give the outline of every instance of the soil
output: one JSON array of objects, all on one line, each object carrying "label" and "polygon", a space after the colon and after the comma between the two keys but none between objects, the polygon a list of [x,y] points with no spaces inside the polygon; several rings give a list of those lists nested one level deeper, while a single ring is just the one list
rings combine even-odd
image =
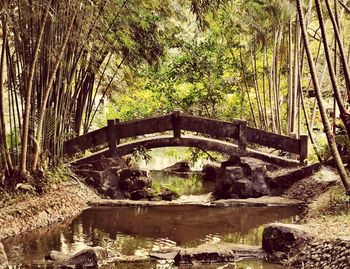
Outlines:
[{"label": "soil", "polygon": [[31,195],[19,196],[1,205],[0,210],[0,240],[12,236],[28,231],[43,227],[48,226],[54,223],[60,222],[66,219],[74,216],[81,212],[84,208],[88,207],[87,202],[98,197],[96,193],[92,190],[79,182],[71,181],[58,184],[53,184],[39,196],[35,195]]},{"label": "soil", "polygon": [[313,175],[305,178],[301,180],[293,185],[285,192],[283,196],[287,198],[292,199],[300,200],[306,202],[311,202],[324,193],[330,188],[340,182],[340,179],[334,168],[323,166],[320,170]]}]

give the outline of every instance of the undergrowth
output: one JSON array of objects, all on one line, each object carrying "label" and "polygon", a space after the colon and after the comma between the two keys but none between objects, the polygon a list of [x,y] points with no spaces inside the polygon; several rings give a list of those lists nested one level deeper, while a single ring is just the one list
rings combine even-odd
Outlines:
[{"label": "undergrowth", "polygon": [[350,236],[350,196],[346,195],[344,189],[340,186],[336,186],[331,189],[320,197],[310,205],[308,215],[307,213],[306,225],[310,230],[313,234],[324,238],[346,236]]},{"label": "undergrowth", "polygon": [[53,183],[59,183],[66,182],[73,178],[74,177],[74,173],[72,171],[69,166],[61,164],[61,165],[58,166],[52,169],[48,169],[44,171],[44,178],[43,176],[44,181],[45,181],[50,184]]},{"label": "undergrowth", "polygon": [[38,173],[34,176],[26,178],[22,178],[14,176],[12,180],[13,184],[6,186],[4,185],[0,186],[0,207],[1,207],[16,203],[18,201],[24,200],[31,196],[36,195],[41,195],[45,190],[50,188],[54,184],[59,184],[63,182],[66,182],[74,178],[74,174],[69,166],[61,164],[54,168],[44,170],[43,172]]}]

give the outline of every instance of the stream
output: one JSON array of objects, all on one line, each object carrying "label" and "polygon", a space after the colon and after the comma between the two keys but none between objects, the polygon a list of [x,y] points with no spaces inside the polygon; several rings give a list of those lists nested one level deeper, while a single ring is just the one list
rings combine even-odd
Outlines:
[{"label": "stream", "polygon": [[[158,250],[172,246],[189,247],[194,247],[204,243],[215,242],[227,242],[254,245],[260,245],[264,226],[269,223],[278,221],[288,223],[293,222],[300,212],[300,208],[294,206],[284,207],[280,206],[268,207],[213,207],[188,205],[174,206],[137,207],[110,207],[91,208],[84,211],[78,216],[61,224],[27,233],[4,240],[3,242],[10,264],[12,268],[44,268],[45,257],[52,249],[72,254],[89,246],[100,246],[113,249],[126,255],[142,255],[152,250]],[[157,162],[147,166],[158,171],[150,172],[152,179],[160,184],[178,184],[184,196],[205,196],[212,189],[213,185],[202,182],[200,175],[195,174],[186,179],[167,174],[158,170],[175,162],[170,157],[166,163],[163,156],[162,167],[155,167]],[[271,264],[261,261],[243,261],[233,265],[205,265],[196,268],[272,269],[282,269],[287,267]],[[103,268],[174,268],[166,265],[151,263],[143,264],[116,264]],[[189,181],[185,184],[180,184],[181,181]],[[194,268],[184,266],[180,268]]]}]

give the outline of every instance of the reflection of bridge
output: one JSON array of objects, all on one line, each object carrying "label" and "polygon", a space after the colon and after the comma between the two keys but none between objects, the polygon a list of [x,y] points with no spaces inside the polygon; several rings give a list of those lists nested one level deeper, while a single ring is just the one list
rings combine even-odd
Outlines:
[{"label": "reflection of bridge", "polygon": [[[282,158],[247,148],[247,144],[255,144],[279,150],[298,155],[300,163],[305,163],[308,155],[308,140],[307,136],[300,136],[299,139],[273,133],[254,128],[248,127],[246,121],[236,120],[229,122],[194,116],[184,114],[179,111],[175,111],[166,115],[124,122],[119,122],[119,120],[108,120],[108,126],[64,142],[64,154],[71,155],[89,149],[100,147],[106,149],[99,151],[88,157],[84,158],[84,162],[103,156],[117,155],[121,156],[129,154],[141,147],[148,149],[162,147],[179,146],[194,147],[205,150],[215,151],[230,155],[249,156],[262,159],[277,164],[298,164],[295,161]],[[144,139],[139,139],[131,142],[121,143],[121,139],[133,138],[145,135],[167,132],[172,131],[174,135],[151,137]],[[195,132],[195,135],[189,136],[182,136],[181,131]]]}]

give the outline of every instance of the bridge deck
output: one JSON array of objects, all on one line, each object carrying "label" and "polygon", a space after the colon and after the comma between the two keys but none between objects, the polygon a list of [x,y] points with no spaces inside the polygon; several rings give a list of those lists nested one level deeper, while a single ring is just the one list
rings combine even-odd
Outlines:
[{"label": "bridge deck", "polygon": [[[109,149],[95,154],[88,158],[92,159],[95,156],[107,155],[116,153],[119,155],[126,155],[131,153],[139,147],[152,148],[177,146],[194,147],[205,150],[216,151],[231,155],[236,154],[242,156],[250,156],[268,161],[272,163],[296,164],[295,160],[289,160],[261,152],[250,149],[246,150],[248,144],[254,144],[290,153],[299,156],[299,160],[301,164],[307,163],[308,151],[308,137],[303,135],[298,138],[277,134],[247,126],[247,121],[235,120],[231,122],[189,115],[184,114],[179,111],[175,111],[168,114],[143,119],[121,122],[117,119],[113,120],[108,120],[107,126],[81,136],[76,137],[65,142],[63,152],[67,155],[72,155],[89,149],[103,146]],[[157,135],[169,131],[173,131],[173,137],[165,137],[165,136],[143,139],[129,143],[120,144],[120,139],[137,138],[150,135]],[[184,137],[182,132],[191,133],[195,133],[196,136],[190,136]]]},{"label": "bridge deck", "polygon": [[[159,136],[139,140],[121,144],[116,146],[116,155],[123,156],[133,153],[137,149],[142,147],[146,149],[149,149],[165,147],[195,147],[207,151],[214,151],[229,155],[244,156],[260,159],[267,162],[286,167],[294,167],[300,164],[298,161],[284,158],[252,149],[247,148],[246,151],[242,152],[237,145],[227,142],[209,138],[190,136],[183,136],[179,138],[175,138],[171,136]],[[108,157],[112,154],[108,148],[97,152],[89,156],[74,161],[71,163],[77,165],[83,163],[91,162],[102,157]]]}]

